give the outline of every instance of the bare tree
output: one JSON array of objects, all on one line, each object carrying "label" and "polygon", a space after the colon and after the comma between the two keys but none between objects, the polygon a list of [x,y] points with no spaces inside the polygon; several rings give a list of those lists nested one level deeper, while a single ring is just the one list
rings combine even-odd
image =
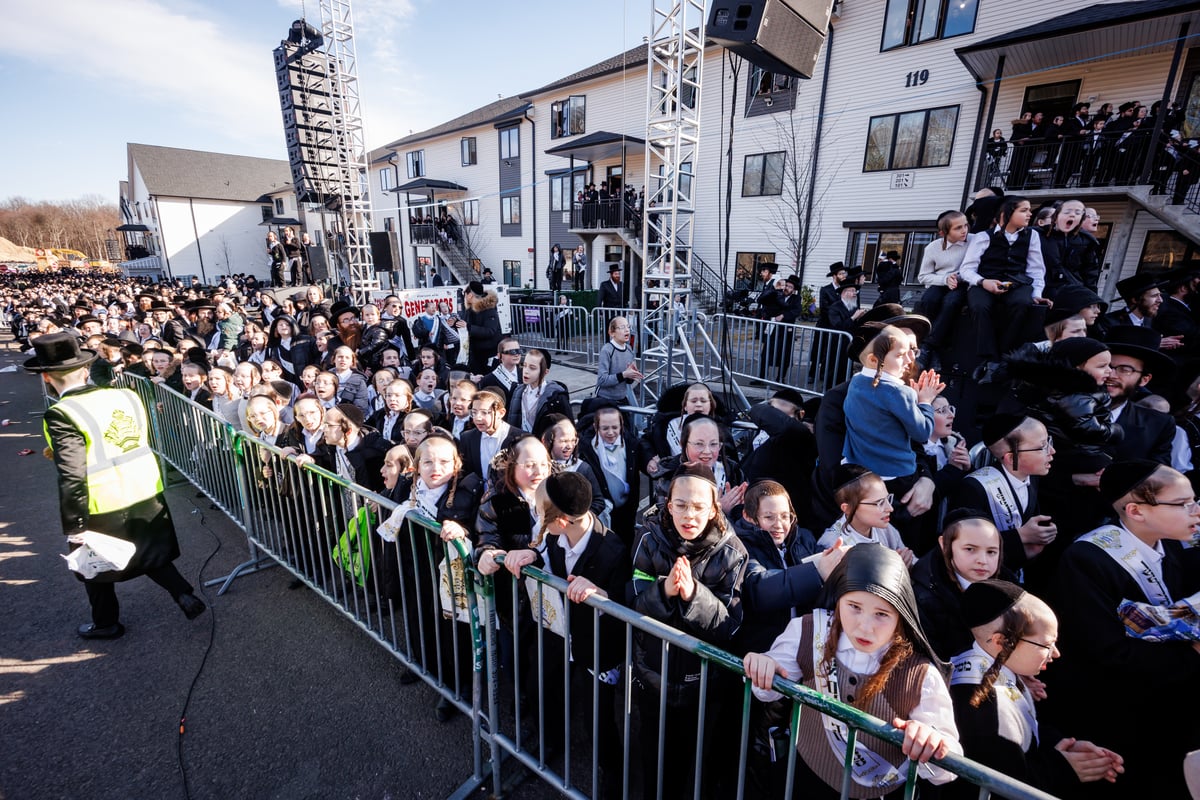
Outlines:
[{"label": "bare tree", "polygon": [[[455,224],[459,238],[459,247],[466,257],[468,265],[473,268],[474,263],[479,257],[479,253],[486,250],[490,243],[490,237],[484,233],[485,228],[478,216],[480,210],[478,202],[474,207],[476,218],[468,219],[465,213],[466,203],[455,203],[450,206],[450,214]],[[482,273],[483,264],[481,263],[479,272]]]},{"label": "bare tree", "polygon": [[76,249],[95,257],[103,257],[105,253],[105,240],[120,222],[118,208],[98,195],[90,195],[75,200],[60,202],[35,202],[19,197],[12,197],[0,203],[0,235],[18,245],[29,247]]},{"label": "bare tree", "polygon": [[[796,109],[772,115],[775,123],[778,148],[785,151],[781,199],[768,207],[767,221],[772,232],[769,237],[776,248],[788,254],[797,271],[801,271],[820,240],[826,197],[832,188],[846,157],[831,163],[816,164],[818,115],[810,110],[807,119],[799,118]],[[828,119],[821,136],[829,140],[834,136]]]}]

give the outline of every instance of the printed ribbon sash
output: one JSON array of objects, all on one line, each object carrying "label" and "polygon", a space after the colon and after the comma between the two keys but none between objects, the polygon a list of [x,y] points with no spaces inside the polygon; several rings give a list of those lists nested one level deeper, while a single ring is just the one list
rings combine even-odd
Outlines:
[{"label": "printed ribbon sash", "polygon": [[1133,542],[1133,534],[1129,533],[1119,526],[1105,525],[1081,536],[1078,541],[1086,541],[1098,547],[1113,559],[1134,578],[1150,603],[1156,605],[1169,605],[1173,602],[1162,580],[1145,561],[1142,555]]}]

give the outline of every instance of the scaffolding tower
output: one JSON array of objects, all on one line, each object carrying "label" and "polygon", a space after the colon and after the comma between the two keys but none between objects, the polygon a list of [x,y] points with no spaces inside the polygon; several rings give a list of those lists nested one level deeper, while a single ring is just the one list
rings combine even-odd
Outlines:
[{"label": "scaffolding tower", "polygon": [[701,87],[707,0],[652,0],[652,35],[648,43],[647,134],[645,140],[645,196],[641,242],[643,268],[639,333],[641,337],[642,404],[660,396],[669,386],[685,378],[689,364],[695,369],[688,334],[696,328],[696,314],[692,304],[692,271],[695,168],[699,160]]}]

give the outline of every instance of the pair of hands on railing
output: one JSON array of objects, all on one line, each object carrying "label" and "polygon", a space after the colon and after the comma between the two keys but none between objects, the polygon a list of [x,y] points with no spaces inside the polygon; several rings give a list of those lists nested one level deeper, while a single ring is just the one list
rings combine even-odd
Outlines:
[{"label": "pair of hands on railing", "polygon": [[[950,739],[930,725],[913,720],[903,720],[895,717],[890,724],[904,733],[902,751],[906,757],[913,761],[924,763],[932,759],[941,759],[950,753]],[[782,666],[769,656],[758,653],[748,653],[743,660],[743,669],[753,685],[761,690],[772,691],[774,676],[788,677]]]},{"label": "pair of hands on railing", "polygon": [[[479,571],[485,575],[491,575],[499,571],[502,567],[506,569],[515,577],[520,577],[523,568],[537,562],[537,555],[533,550],[525,549],[511,552],[494,549],[488,549],[481,555],[478,566]],[[608,599],[608,594],[588,579],[570,574],[567,578],[568,586],[566,592],[567,599],[580,604],[593,595]]]}]

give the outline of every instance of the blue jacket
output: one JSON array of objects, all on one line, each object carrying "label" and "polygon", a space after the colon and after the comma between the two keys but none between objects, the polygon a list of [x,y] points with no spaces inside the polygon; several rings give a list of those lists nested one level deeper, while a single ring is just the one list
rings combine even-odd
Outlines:
[{"label": "blue jacket", "polygon": [[742,595],[745,608],[742,625],[735,640],[734,650],[739,654],[750,652],[766,652],[787,626],[793,610],[800,615],[812,612],[823,584],[815,563],[801,563],[804,558],[820,551],[812,532],[795,526],[786,540],[783,553],[776,547],[769,533],[740,517],[732,526],[749,554],[742,585]]},{"label": "blue jacket", "polygon": [[916,393],[913,389],[885,376],[877,386],[872,387],[873,377],[861,373],[852,378],[844,404],[846,433],[843,456],[848,462],[861,465],[882,477],[899,477],[912,475],[918,468],[911,442],[925,443],[933,433],[933,407],[928,404],[918,405]]}]

